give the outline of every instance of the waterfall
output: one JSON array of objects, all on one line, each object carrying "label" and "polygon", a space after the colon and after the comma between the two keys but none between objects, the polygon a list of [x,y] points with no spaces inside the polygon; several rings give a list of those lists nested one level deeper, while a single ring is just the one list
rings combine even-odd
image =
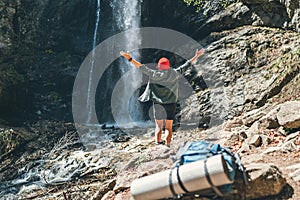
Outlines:
[{"label": "waterfall", "polygon": [[99,25],[100,17],[100,0],[97,0],[96,16],[95,25],[93,36],[93,45],[92,54],[90,62],[90,68],[88,86],[87,95],[87,99],[86,106],[87,104],[88,115],[87,124],[90,123],[91,119],[92,111],[93,107],[93,103],[91,100],[93,95],[91,91],[93,86],[92,83],[94,67],[95,59],[95,50],[97,42],[97,34]]},{"label": "waterfall", "polygon": [[[109,70],[104,79],[106,79],[105,87],[101,90],[104,102],[102,102],[100,110],[101,114],[101,123],[109,123],[114,121],[119,126],[127,125],[131,122],[138,122],[142,121],[142,109],[140,104],[137,100],[139,91],[134,92],[134,96],[132,96],[132,92],[128,92],[138,87],[142,81],[142,77],[141,72],[124,59],[120,59],[117,65],[117,71],[113,70]],[[113,14],[112,19],[109,23],[111,24],[111,36],[124,31],[141,27],[140,26],[141,16],[141,2],[137,0],[111,0],[110,4]],[[97,42],[97,33],[105,30],[99,30],[100,12],[100,0],[97,0],[97,4],[95,25],[93,37],[93,48],[89,63],[90,66],[88,83],[86,104],[87,114],[86,124],[90,124],[95,122],[92,120],[93,110],[96,103],[93,99],[96,85],[94,85],[93,73],[95,72],[95,67],[100,67],[95,65],[95,54]],[[138,51],[141,41],[139,30],[133,32],[133,34],[126,34],[123,46],[125,51],[129,50],[131,54],[135,59],[140,60],[140,56]],[[110,95],[112,88],[116,81],[124,87],[118,93],[116,100],[117,104],[111,102],[112,97]],[[112,120],[109,114],[110,110],[108,110],[113,107],[116,111]],[[117,80],[117,76],[122,77]],[[107,20],[105,17],[103,20]],[[110,77],[116,77],[113,79]]]},{"label": "waterfall", "polygon": [[[142,110],[140,105],[137,100],[138,92],[136,92],[134,97],[130,98],[131,93],[129,92],[132,88],[136,88],[142,81],[142,77],[141,72],[127,61],[123,59],[119,63],[119,69],[122,75],[122,84],[123,88],[118,95],[120,99],[118,107],[114,117],[119,126],[130,126],[127,122],[138,122],[142,121]],[[125,31],[131,29],[140,28],[141,14],[141,2],[138,0],[112,0],[111,5],[113,9],[114,16],[114,20],[116,24],[119,31]],[[136,60],[140,60],[140,55],[138,51],[139,47],[141,44],[141,38],[138,30],[131,33],[125,35],[126,41],[124,41],[124,46],[127,48],[123,51],[136,50],[130,52],[132,57],[136,59]],[[125,99],[131,99],[128,101],[121,101]],[[130,116],[127,116],[129,112]],[[126,77],[124,77],[125,73]],[[130,117],[130,119],[127,118]]]}]

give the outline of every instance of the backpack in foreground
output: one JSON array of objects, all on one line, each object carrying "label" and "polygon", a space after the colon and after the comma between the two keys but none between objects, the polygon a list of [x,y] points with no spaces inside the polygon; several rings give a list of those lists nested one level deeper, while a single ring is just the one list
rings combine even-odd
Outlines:
[{"label": "backpack in foreground", "polygon": [[[188,142],[181,147],[178,151],[176,157],[177,161],[175,163],[173,168],[179,168],[179,166],[189,163],[201,160],[205,160],[213,156],[221,155],[226,163],[228,171],[226,172],[230,181],[234,182],[237,173],[242,174],[245,182],[247,185],[247,180],[246,176],[245,169],[242,164],[240,158],[237,154],[232,153],[229,149],[225,148],[218,144],[210,143],[211,142],[200,140],[202,141]],[[231,192],[232,184],[228,184],[224,185],[218,187],[213,184],[209,173],[208,174],[208,169],[205,169],[205,174],[207,182],[210,184],[211,188],[206,190],[203,190],[195,192],[191,192],[186,189],[183,182],[179,181],[180,186],[185,193],[184,195],[180,195],[181,197],[186,196],[197,195],[201,196],[214,198],[221,197]],[[170,185],[170,190],[174,192],[172,185]],[[174,194],[174,196],[178,196],[178,194]],[[177,178],[180,179],[180,177]]]}]

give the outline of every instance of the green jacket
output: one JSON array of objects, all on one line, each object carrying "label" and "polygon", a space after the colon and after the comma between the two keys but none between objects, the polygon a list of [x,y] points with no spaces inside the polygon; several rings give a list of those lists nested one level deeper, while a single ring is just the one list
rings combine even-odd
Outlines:
[{"label": "green jacket", "polygon": [[145,75],[149,76],[149,80],[145,90],[141,96],[140,95],[139,99],[141,102],[145,102],[151,100],[155,103],[166,104],[172,103],[176,103],[178,99],[178,84],[180,76],[179,72],[180,73],[183,73],[191,64],[189,60],[179,67],[174,69],[170,67],[170,70],[153,70],[143,64],[140,68]]}]

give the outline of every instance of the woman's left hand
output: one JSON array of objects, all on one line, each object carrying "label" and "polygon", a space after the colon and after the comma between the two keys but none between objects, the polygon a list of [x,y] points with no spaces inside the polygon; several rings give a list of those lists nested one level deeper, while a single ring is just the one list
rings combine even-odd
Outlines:
[{"label": "woman's left hand", "polygon": [[201,48],[203,49],[199,50],[197,48],[195,55],[197,57],[199,57],[204,54],[205,50],[206,49]]}]

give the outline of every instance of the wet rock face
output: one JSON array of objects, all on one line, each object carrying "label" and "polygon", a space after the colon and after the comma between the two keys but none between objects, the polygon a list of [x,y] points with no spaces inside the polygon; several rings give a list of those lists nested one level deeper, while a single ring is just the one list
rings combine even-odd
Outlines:
[{"label": "wet rock face", "polygon": [[89,49],[90,49],[89,44],[92,38],[92,30],[93,28],[90,23],[93,23],[93,12],[88,12],[94,9],[95,4],[90,1],[75,0],[71,2],[67,1],[52,1],[44,0],[36,2],[25,0],[13,2],[4,0],[0,1],[3,6],[0,11],[6,16],[0,22],[3,28],[1,30],[0,47],[5,52],[7,48],[9,49],[13,47],[18,49],[20,45],[23,46],[45,50],[50,49],[54,51],[61,51],[84,52]]},{"label": "wet rock face", "polygon": [[0,33],[0,53],[3,54],[8,54],[12,49],[13,40],[14,28],[15,17],[14,17],[16,13],[16,8],[17,4],[21,1],[14,1],[14,2],[7,0],[2,0],[1,2],[0,0],[0,5],[1,5],[0,9],[1,17],[2,15],[0,22],[1,26]]},{"label": "wet rock face", "polygon": [[[0,60],[0,69],[1,73],[0,88],[0,105],[1,114],[5,116],[9,114],[22,118],[25,112],[31,116],[25,119],[41,118],[65,120],[71,120],[71,99],[73,83],[79,66],[84,56],[91,50],[93,37],[96,1],[85,1],[81,0],[69,1],[52,1],[44,0],[35,2],[26,0],[14,1],[0,0],[0,12],[2,17],[0,21],[0,54],[4,55]],[[15,76],[9,76],[10,80],[6,77],[2,76],[8,69],[15,72]],[[18,81],[20,76],[24,81]],[[19,112],[11,112],[16,110]]]}]

